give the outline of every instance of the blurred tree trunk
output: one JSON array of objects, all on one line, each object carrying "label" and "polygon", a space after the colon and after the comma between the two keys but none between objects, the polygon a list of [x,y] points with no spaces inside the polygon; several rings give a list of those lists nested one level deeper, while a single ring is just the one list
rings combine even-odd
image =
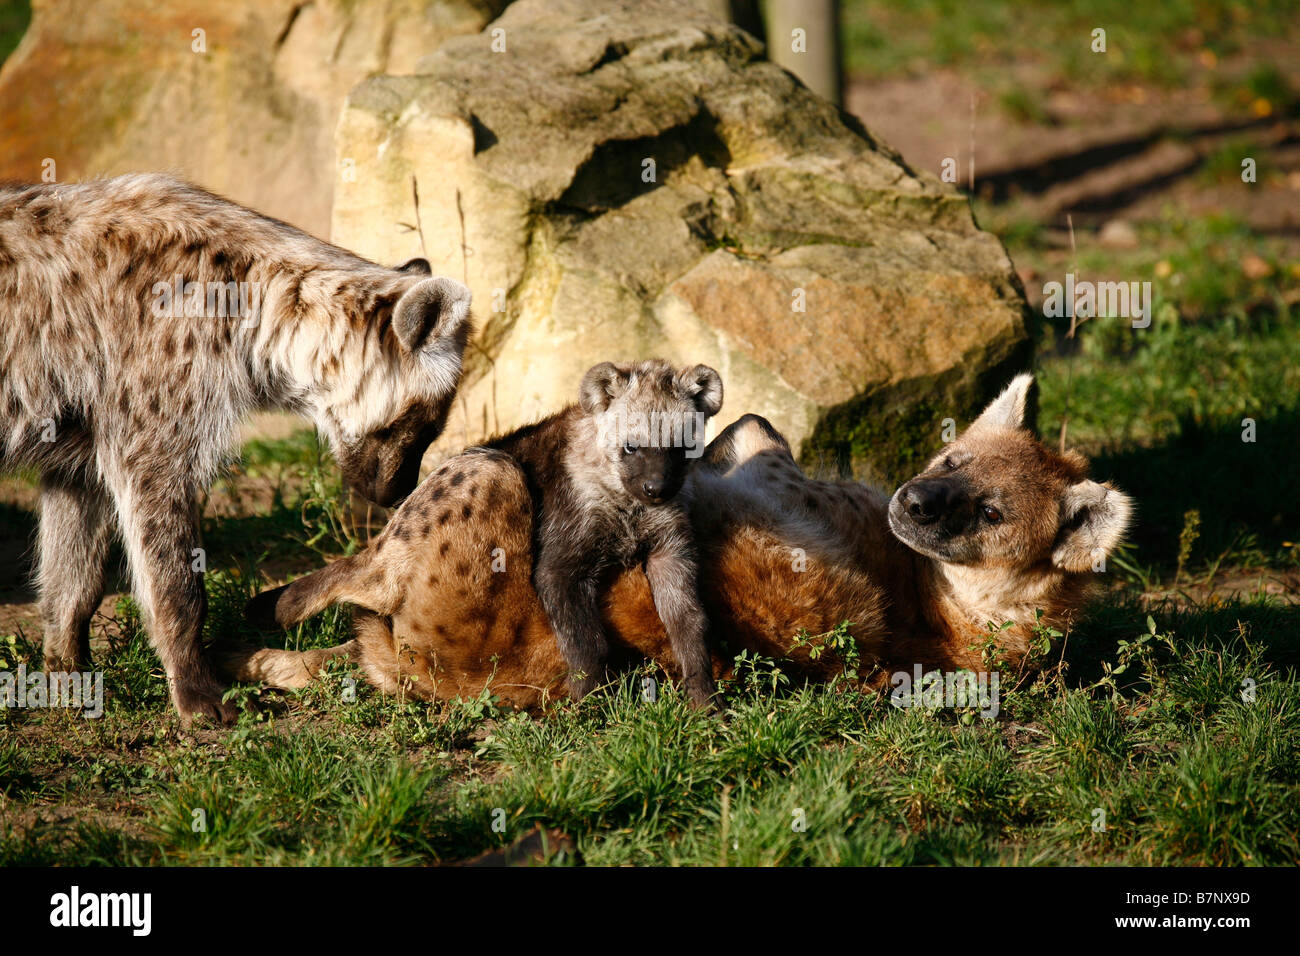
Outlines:
[{"label": "blurred tree trunk", "polygon": [[761,0],[769,59],[796,75],[808,88],[837,105],[842,102],[841,55],[839,37],[839,0]]},{"label": "blurred tree trunk", "polygon": [[766,33],[763,21],[760,0],[718,0],[729,16],[730,20],[740,27],[766,43]]}]

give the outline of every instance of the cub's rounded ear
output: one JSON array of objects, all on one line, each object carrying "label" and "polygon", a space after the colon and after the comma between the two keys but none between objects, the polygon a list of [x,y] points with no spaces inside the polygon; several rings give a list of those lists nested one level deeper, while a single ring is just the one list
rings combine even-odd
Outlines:
[{"label": "cub's rounded ear", "polygon": [[1020,429],[1032,427],[1032,413],[1036,404],[1036,386],[1034,376],[1028,373],[1023,373],[1012,380],[997,398],[993,400],[972,424],[971,429],[992,426]]},{"label": "cub's rounded ear", "polygon": [[431,266],[427,259],[423,258],[413,258],[400,266],[396,267],[396,271],[431,276],[432,272]]},{"label": "cub's rounded ear", "polygon": [[393,328],[403,348],[412,354],[427,349],[438,349],[443,340],[466,333],[472,295],[469,289],[460,283],[446,277],[437,277],[420,281],[414,285],[399,299],[393,313]]},{"label": "cub's rounded ear", "polygon": [[610,362],[603,362],[589,369],[582,379],[579,391],[579,399],[582,409],[589,414],[596,414],[607,409],[612,401],[625,390],[630,380],[630,370],[616,365]]},{"label": "cub's rounded ear", "polygon": [[694,403],[698,411],[709,417],[715,415],[721,408],[723,401],[723,385],[720,375],[710,367],[701,364],[679,372],[676,378],[677,384]]},{"label": "cub's rounded ear", "polygon": [[1131,498],[1108,484],[1085,480],[1069,486],[1061,503],[1061,525],[1052,553],[1053,563],[1064,570],[1078,572],[1100,569],[1101,562],[1112,553],[1123,537],[1130,523],[1133,507]]}]

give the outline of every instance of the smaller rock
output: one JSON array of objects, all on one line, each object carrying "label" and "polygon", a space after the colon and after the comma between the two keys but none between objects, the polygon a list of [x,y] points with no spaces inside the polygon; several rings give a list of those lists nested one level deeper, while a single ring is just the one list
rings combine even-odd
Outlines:
[{"label": "smaller rock", "polygon": [[1248,279],[1255,280],[1266,278],[1274,272],[1273,268],[1266,260],[1251,252],[1242,258],[1241,265],[1242,272]]},{"label": "smaller rock", "polygon": [[1105,222],[1098,235],[1098,242],[1102,247],[1116,249],[1130,249],[1137,248],[1139,244],[1139,238],[1136,230],[1129,222],[1117,219]]}]

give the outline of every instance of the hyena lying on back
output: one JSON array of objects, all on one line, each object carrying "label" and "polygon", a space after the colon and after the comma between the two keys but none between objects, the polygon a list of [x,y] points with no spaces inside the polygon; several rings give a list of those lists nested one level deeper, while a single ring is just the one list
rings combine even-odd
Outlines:
[{"label": "hyena lying on back", "polygon": [[[202,575],[194,570],[198,545],[197,499],[237,444],[239,422],[254,409],[281,408],[305,414],[325,433],[350,485],[379,504],[391,504],[415,487],[421,454],[441,430],[458,382],[468,326],[469,291],[451,280],[429,277],[428,264],[419,259],[399,270],[380,267],[280,223],[162,175],[132,175],[88,184],[0,187],[0,466],[29,465],[41,471],[39,583],[45,627],[46,666],[65,670],[87,660],[88,622],[101,597],[109,542],[115,523],[125,546],[135,589],[181,716],[234,717],[198,643],[206,606]],[[215,315],[206,315],[212,289],[224,294]]]},{"label": "hyena lying on back", "polygon": [[[800,631],[819,636],[849,621],[865,673],[874,666],[877,679],[896,669],[984,669],[980,647],[993,628],[1012,623],[997,635],[1008,664],[1023,658],[1037,622],[1065,629],[1126,530],[1132,503],[1120,490],[1087,478],[1087,463],[1079,454],[1055,454],[1022,426],[1032,377],[1019,376],[957,440],[893,495],[859,484],[810,480],[796,466],[786,442],[763,418],[746,415],[716,438],[691,470],[686,489],[699,554],[700,590],[713,633],[728,645],[714,650],[715,675],[741,649],[789,660],[784,669],[815,679],[831,679],[844,665],[833,653],[812,654],[793,640]],[[361,615],[356,640],[339,648],[304,652],[264,649],[232,653],[226,663],[243,678],[288,688],[305,686],[331,655],[360,652],[364,662],[380,639],[438,667],[437,696],[476,695],[489,685],[505,702],[531,708],[561,689],[565,664],[527,577],[478,575],[471,590],[453,588],[454,574],[481,565],[484,549],[502,547],[508,562],[528,557],[518,509],[528,498],[521,472],[511,461],[481,456],[459,458],[460,486],[444,488],[441,505],[453,511],[477,497],[490,505],[444,532],[438,527],[393,553],[374,554],[370,572],[402,590],[401,609],[390,618]],[[675,668],[644,574],[629,570],[603,594],[605,620],[613,645]],[[328,600],[352,600],[349,591],[326,583],[344,561],[292,583],[279,599],[285,624],[321,610]],[[395,689],[369,666],[368,674],[383,689]],[[407,560],[418,560],[418,573],[404,573]]]},{"label": "hyena lying on back", "polygon": [[833,655],[792,648],[791,634],[825,634],[848,620],[865,664],[876,664],[879,673],[911,667],[986,670],[981,651],[995,630],[1001,657],[1010,665],[1022,661],[1039,623],[1064,630],[1086,599],[1128,527],[1133,503],[1121,490],[1088,478],[1088,461],[1076,452],[1059,454],[1039,442],[1024,425],[1034,378],[1021,374],[919,474],[891,494],[857,483],[812,481],[799,471],[783,438],[762,419],[747,415],[717,437],[693,477],[694,521],[705,564],[714,571],[704,588],[705,604],[735,645],[771,656],[785,654],[808,676],[833,677],[843,664]]},{"label": "hyena lying on back", "polygon": [[[706,705],[714,692],[687,502],[678,495],[687,476],[689,445],[702,442],[705,419],[717,413],[722,403],[722,384],[717,372],[703,365],[676,372],[664,361],[650,361],[624,367],[605,362],[586,373],[580,388],[580,403],[447,462],[402,505],[372,549],[281,589],[262,593],[249,608],[253,620],[290,625],[341,599],[387,617],[363,629],[358,650],[371,675],[383,685],[397,688],[400,676],[414,678],[413,692],[433,697],[449,661],[423,656],[406,635],[420,632],[426,619],[466,606],[478,609],[477,623],[489,626],[498,600],[507,616],[511,586],[523,594],[537,594],[569,672],[569,693],[581,698],[605,677],[608,649],[600,602],[604,584],[627,568],[643,569],[653,606],[692,702]],[[495,542],[478,534],[484,526],[502,532]],[[521,635],[529,623],[520,619],[505,630]],[[446,559],[454,544],[462,557],[449,566]],[[449,643],[475,639],[449,635]]]}]

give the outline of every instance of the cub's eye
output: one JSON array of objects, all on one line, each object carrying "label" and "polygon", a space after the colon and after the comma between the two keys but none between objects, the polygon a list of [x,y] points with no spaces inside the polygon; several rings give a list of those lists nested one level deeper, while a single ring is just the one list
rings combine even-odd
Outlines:
[{"label": "cub's eye", "polygon": [[986,519],[990,524],[998,524],[1004,519],[999,510],[986,504],[983,508],[983,512]]},{"label": "cub's eye", "polygon": [[633,442],[629,440],[624,442],[622,449],[624,455],[629,455],[633,454],[638,450],[638,446]]},{"label": "cub's eye", "polygon": [[943,462],[943,466],[945,469],[951,471],[956,469],[956,465],[952,457],[948,455]]}]

